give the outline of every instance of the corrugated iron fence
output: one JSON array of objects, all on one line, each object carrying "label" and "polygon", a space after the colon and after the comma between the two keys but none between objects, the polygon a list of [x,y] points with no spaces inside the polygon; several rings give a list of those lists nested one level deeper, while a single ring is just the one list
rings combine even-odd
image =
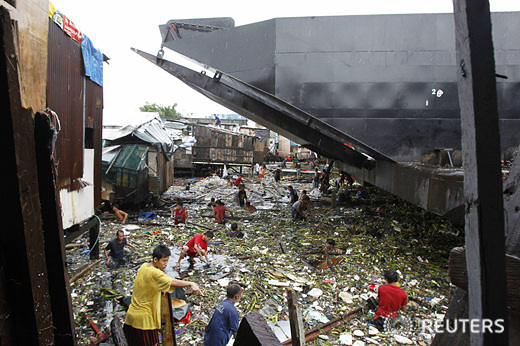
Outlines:
[{"label": "corrugated iron fence", "polygon": [[88,182],[94,184],[94,202],[96,207],[101,206],[101,155],[102,133],[103,88],[86,77],[80,44],[66,35],[62,29],[49,19],[48,59],[47,107],[56,112],[60,120],[61,128],[56,142],[55,159],[58,165],[58,174],[59,188],[71,191],[80,189],[84,162],[83,152],[84,148],[95,149],[94,168],[94,182]]}]

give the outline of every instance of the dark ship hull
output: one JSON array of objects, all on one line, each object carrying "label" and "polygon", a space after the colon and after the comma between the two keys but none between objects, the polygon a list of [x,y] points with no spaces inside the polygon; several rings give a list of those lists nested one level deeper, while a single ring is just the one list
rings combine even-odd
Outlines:
[{"label": "dark ship hull", "polygon": [[[275,19],[235,28],[232,18],[173,20],[160,27],[163,45],[203,65],[208,71],[197,72],[163,59],[160,50],[157,56],[134,49],[137,53],[214,101],[332,160],[337,167],[425,209],[460,223],[464,223],[464,172],[460,169],[461,127],[456,75],[460,68],[456,64],[454,19],[452,14],[419,14],[415,15],[396,15],[321,17]],[[519,144],[520,82],[520,42],[517,31],[520,12],[492,14],[502,152]]]},{"label": "dark ship hull", "polygon": [[[235,28],[232,19],[173,20],[162,26],[163,45],[194,60],[223,72],[279,98],[319,119],[398,162],[418,162],[423,152],[438,148],[461,149],[460,113],[456,75],[455,40],[454,18],[452,14],[408,14],[404,15],[383,15],[293,18],[274,19]],[[520,36],[518,32],[520,12],[492,13],[496,73],[508,79],[497,77],[497,87],[502,151],[519,145],[520,115]]]}]

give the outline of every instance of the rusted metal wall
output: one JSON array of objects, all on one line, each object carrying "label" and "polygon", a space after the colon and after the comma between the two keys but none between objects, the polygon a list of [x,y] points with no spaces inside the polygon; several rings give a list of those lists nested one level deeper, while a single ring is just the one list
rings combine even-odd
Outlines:
[{"label": "rusted metal wall", "polygon": [[247,164],[252,164],[254,147],[254,137],[238,133],[228,133],[204,126],[197,125],[193,125],[193,134],[197,141],[193,149],[193,160],[197,163],[203,162],[212,163],[224,163]]},{"label": "rusted metal wall", "polygon": [[84,67],[80,44],[69,37],[56,24],[49,20],[47,106],[56,112],[60,120],[61,128],[56,142],[55,157],[58,167],[59,189],[77,190],[81,188],[78,179],[82,177],[84,160],[83,153],[85,142],[85,128],[91,129],[92,145],[95,150],[94,183],[94,202],[96,207],[101,206],[101,160],[103,88],[84,76]]}]

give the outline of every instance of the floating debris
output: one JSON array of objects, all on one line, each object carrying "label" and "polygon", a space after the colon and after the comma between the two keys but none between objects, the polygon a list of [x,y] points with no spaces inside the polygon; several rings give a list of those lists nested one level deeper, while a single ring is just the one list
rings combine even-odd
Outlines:
[{"label": "floating debris", "polygon": [[[101,333],[107,333],[112,318],[117,317],[124,321],[136,273],[141,264],[150,261],[151,250],[158,244],[167,244],[173,252],[165,272],[171,277],[197,282],[205,296],[176,297],[187,303],[191,314],[189,324],[175,326],[178,344],[203,345],[203,334],[216,306],[225,298],[225,286],[233,281],[243,286],[243,297],[236,306],[241,317],[252,311],[260,312],[272,326],[287,324],[289,318],[285,290],[290,287],[297,291],[297,299],[308,330],[365,305],[367,300],[377,296],[377,287],[386,283],[381,275],[384,269],[398,270],[401,287],[408,295],[408,311],[403,315],[411,320],[442,318],[455,289],[449,283],[447,270],[449,250],[464,243],[463,231],[444,220],[373,187],[367,188],[371,199],[357,199],[353,190],[349,202],[332,207],[328,198],[313,188],[311,180],[284,178],[276,189],[271,176],[262,181],[244,178],[248,197],[257,210],[253,212],[239,206],[232,196],[237,189],[218,177],[193,180],[189,192],[180,181],[159,198],[159,206],[129,212],[130,216],[126,225],[113,223],[109,216],[101,215],[100,253],[117,230],[124,230],[126,238],[137,250],[128,252],[126,264],[116,268],[108,268],[104,260],[71,284],[71,290],[78,343],[87,344],[98,335],[85,317],[86,311]],[[375,314],[372,310],[326,332],[322,332],[307,345],[360,345],[369,344],[394,345],[406,339],[418,344],[431,344],[434,335],[409,328],[382,333],[369,325]],[[183,259],[179,271],[174,268],[182,247],[192,236],[212,230],[215,236],[209,247],[210,268],[197,258],[192,265]],[[312,201],[312,214],[318,217],[306,220],[293,221],[286,193],[288,184],[300,191],[306,189]],[[214,223],[212,208],[208,204],[212,197],[222,200],[235,216],[227,224],[235,222],[246,235],[241,239],[227,237],[228,227]],[[84,255],[86,234],[66,249],[69,277],[74,277],[91,265],[88,252]],[[176,226],[170,221],[171,210],[179,200],[183,201],[189,216],[189,224]],[[344,251],[342,255],[323,253],[326,240],[331,238],[336,241],[336,247]],[[151,212],[158,216],[152,220],[138,220],[139,212]],[[283,328],[276,333],[290,339]],[[375,211],[383,209],[385,213]]]}]

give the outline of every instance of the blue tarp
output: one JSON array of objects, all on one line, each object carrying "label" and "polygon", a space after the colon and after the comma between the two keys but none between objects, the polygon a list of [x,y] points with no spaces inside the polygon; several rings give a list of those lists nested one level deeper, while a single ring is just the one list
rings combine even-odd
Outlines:
[{"label": "blue tarp", "polygon": [[138,218],[141,220],[152,220],[157,218],[157,215],[152,212],[142,212],[138,214]]},{"label": "blue tarp", "polygon": [[81,46],[83,58],[85,66],[85,75],[90,77],[91,80],[101,86],[103,86],[103,55],[100,50],[96,49],[88,37],[83,33],[82,39]]}]

